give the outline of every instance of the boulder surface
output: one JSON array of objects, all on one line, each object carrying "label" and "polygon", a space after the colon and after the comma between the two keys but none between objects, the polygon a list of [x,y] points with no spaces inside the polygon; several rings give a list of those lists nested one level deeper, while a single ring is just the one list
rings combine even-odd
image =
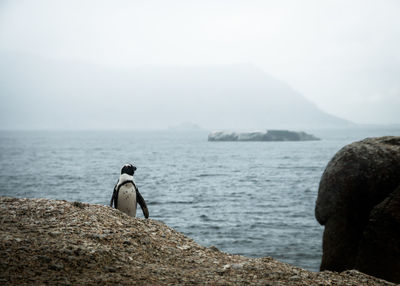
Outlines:
[{"label": "boulder surface", "polygon": [[400,137],[386,136],[388,137],[369,138],[348,145],[338,151],[328,164],[321,178],[315,210],[316,217],[320,224],[325,225],[323,240],[323,255],[321,265],[321,270],[342,271],[348,269],[358,269],[362,271],[391,281],[400,282],[400,242],[399,238],[400,222],[399,218],[400,210],[399,204],[400,170]]}]

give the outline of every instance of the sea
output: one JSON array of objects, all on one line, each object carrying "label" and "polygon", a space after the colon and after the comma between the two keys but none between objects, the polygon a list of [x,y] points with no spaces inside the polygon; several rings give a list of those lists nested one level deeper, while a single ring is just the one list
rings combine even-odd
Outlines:
[{"label": "sea", "polygon": [[[122,131],[0,131],[0,195],[21,198],[43,198],[83,202],[104,205],[109,205],[114,186],[117,182],[122,164],[131,163],[136,166],[135,181],[148,206],[151,219],[161,221],[206,247],[214,246],[224,252],[252,257],[272,257],[284,262],[313,271],[318,271],[322,254],[322,239],[323,227],[315,220],[314,211],[320,178],[327,164],[337,151],[347,144],[369,137],[389,135],[400,135],[400,128],[366,128],[339,130],[317,130],[309,132],[323,140],[317,141],[291,142],[207,142],[207,132],[149,131],[126,130]],[[139,207],[136,216],[144,217]]]}]

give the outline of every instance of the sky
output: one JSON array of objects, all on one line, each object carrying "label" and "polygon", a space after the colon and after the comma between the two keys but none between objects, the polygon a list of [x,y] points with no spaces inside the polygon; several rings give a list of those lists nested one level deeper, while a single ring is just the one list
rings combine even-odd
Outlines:
[{"label": "sky", "polygon": [[44,58],[75,62],[83,62],[111,68],[135,68],[145,66],[208,66],[241,63],[251,63],[273,77],[285,82],[324,111],[356,123],[367,124],[400,124],[400,16],[400,0],[356,0],[352,1],[336,0],[303,0],[241,1],[237,0],[191,1],[157,1],[153,0],[141,1],[54,1],[14,1],[0,0],[0,52],[10,52],[23,53]]}]

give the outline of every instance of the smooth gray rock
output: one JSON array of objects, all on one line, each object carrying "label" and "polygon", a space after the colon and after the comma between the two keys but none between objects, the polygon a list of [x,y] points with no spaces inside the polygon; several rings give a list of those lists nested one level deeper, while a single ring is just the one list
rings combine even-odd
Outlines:
[{"label": "smooth gray rock", "polygon": [[368,223],[363,233],[359,246],[358,254],[356,262],[356,269],[374,276],[398,283],[400,283],[400,185],[389,197],[375,207],[371,212]]},{"label": "smooth gray rock", "polygon": [[[394,281],[393,277],[389,277],[386,273],[378,270],[386,268],[392,269],[395,264],[396,271],[400,273],[399,263],[400,259],[399,250],[399,240],[391,244],[386,241],[387,235],[392,232],[393,227],[400,228],[396,221],[388,223],[387,216],[382,214],[390,211],[383,209],[381,204],[389,198],[400,185],[400,137],[387,136],[389,137],[371,138],[350,144],[338,151],[328,164],[321,178],[315,210],[315,215],[319,223],[325,226],[323,238],[323,255],[321,265],[321,270],[342,271],[348,269],[358,269],[370,274]],[[392,256],[378,256],[366,248],[369,244],[385,245],[387,251],[392,251]],[[393,203],[390,198],[391,206],[390,213],[399,214],[398,204]],[[374,236],[373,231],[380,231]]]}]

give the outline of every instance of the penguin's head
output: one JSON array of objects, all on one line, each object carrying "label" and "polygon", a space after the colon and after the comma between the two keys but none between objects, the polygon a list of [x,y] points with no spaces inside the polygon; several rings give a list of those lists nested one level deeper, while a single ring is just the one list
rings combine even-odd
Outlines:
[{"label": "penguin's head", "polygon": [[122,167],[121,171],[121,175],[123,174],[127,174],[131,176],[133,176],[135,171],[136,171],[137,168],[131,164],[126,164]]}]

